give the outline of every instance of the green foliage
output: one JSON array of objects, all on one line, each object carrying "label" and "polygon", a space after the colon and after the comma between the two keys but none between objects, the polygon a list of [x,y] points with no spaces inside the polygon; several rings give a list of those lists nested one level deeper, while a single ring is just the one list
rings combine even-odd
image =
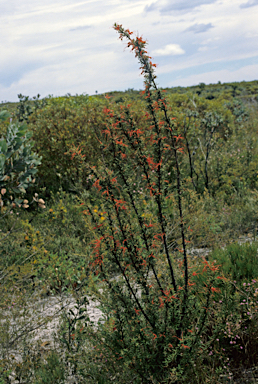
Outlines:
[{"label": "green foliage", "polygon": [[4,110],[0,112],[0,121],[3,121],[7,120],[10,116],[11,115],[7,112],[9,111]]},{"label": "green foliage", "polygon": [[53,350],[49,355],[46,360],[46,363],[39,368],[36,373],[36,377],[35,384],[61,384],[65,382],[65,369],[58,355]]},{"label": "green foliage", "polygon": [[74,261],[69,255],[61,254],[57,255],[49,254],[46,252],[43,258],[38,258],[35,262],[37,265],[37,269],[34,273],[41,282],[41,288],[43,294],[54,294],[61,293],[68,290],[78,290],[86,285],[87,285],[87,269],[84,267],[85,263],[84,259],[80,260],[77,259],[76,265]]},{"label": "green foliage", "polygon": [[[20,195],[25,193],[30,184],[34,182],[34,178],[37,171],[37,167],[41,162],[41,158],[36,154],[31,151],[35,143],[31,139],[32,133],[28,131],[28,127],[24,124],[10,122],[7,128],[6,136],[1,138],[0,143],[0,187],[2,190],[2,196],[5,195],[5,197],[1,198],[2,206],[4,205],[4,199],[11,200],[14,198],[10,196],[17,196],[13,201],[17,204],[21,204],[23,200],[19,199]],[[5,112],[1,112],[1,117],[6,118]]]},{"label": "green foliage", "polygon": [[246,243],[242,244],[234,243],[229,245],[224,249],[217,249],[212,252],[208,257],[212,260],[216,260],[218,264],[220,264],[222,269],[223,275],[231,278],[235,281],[239,282],[258,278],[258,258],[257,251],[258,247],[256,243]]},{"label": "green foliage", "polygon": [[89,235],[86,224],[84,211],[85,207],[79,203],[75,196],[66,194],[62,192],[58,192],[56,196],[50,201],[47,209],[41,212],[29,211],[18,212],[19,214],[12,212],[0,221],[0,231],[1,235],[0,250],[1,257],[0,262],[1,277],[5,276],[5,286],[15,284],[25,286],[30,290],[32,286],[42,290],[42,294],[58,293],[63,290],[72,289],[76,286],[78,288],[84,284],[87,274],[87,259],[86,252]]},{"label": "green foliage", "polygon": [[48,208],[34,219],[33,218],[34,227],[44,234],[45,238],[45,247],[50,254],[56,254],[62,262],[63,257],[68,258],[73,261],[74,264],[80,266],[85,262],[86,249],[89,241],[90,235],[85,216],[85,206],[75,195],[66,193],[63,191],[58,191],[54,196],[53,194],[48,202]]},{"label": "green foliage", "polygon": [[75,186],[78,182],[85,186],[86,176],[84,162],[92,164],[97,162],[100,153],[97,147],[97,139],[92,136],[90,126],[93,125],[100,129],[104,126],[97,110],[103,103],[84,95],[73,98],[50,98],[46,100],[46,105],[43,109],[39,109],[30,117],[30,125],[33,130],[33,138],[36,143],[36,149],[42,156],[42,164],[39,170],[39,187],[45,186],[48,194],[51,191],[57,192],[61,186],[66,191],[76,190]]},{"label": "green foliage", "polygon": [[25,96],[19,93],[18,97],[19,99],[19,103],[15,114],[19,122],[23,122],[24,121],[29,122],[29,116],[34,113],[37,109],[41,108],[45,105],[46,101],[46,99],[44,99],[40,100],[40,95],[34,96],[31,101],[31,99],[29,99],[29,96]]}]

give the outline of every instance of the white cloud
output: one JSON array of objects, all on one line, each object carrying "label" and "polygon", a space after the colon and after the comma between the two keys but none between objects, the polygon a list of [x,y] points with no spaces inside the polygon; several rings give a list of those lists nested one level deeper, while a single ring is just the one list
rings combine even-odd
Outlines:
[{"label": "white cloud", "polygon": [[203,23],[197,24],[199,23],[195,23],[195,24],[186,29],[185,32],[192,32],[196,34],[197,33],[203,33],[208,31],[210,29],[215,27],[210,23],[205,24]]},{"label": "white cloud", "polygon": [[179,55],[181,55],[185,53],[185,51],[181,48],[179,44],[169,44],[164,47],[165,48],[158,49],[153,51],[152,54],[158,56]]},{"label": "white cloud", "polygon": [[249,0],[249,1],[240,5],[240,8],[247,8],[252,7],[258,5],[258,0]]},{"label": "white cloud", "polygon": [[174,0],[161,0],[163,1],[158,0],[145,7],[145,11],[148,12],[153,11],[157,9],[159,10],[161,14],[179,11],[180,12],[190,12],[194,9],[206,4],[215,3],[217,0],[181,0],[182,1]]},{"label": "white cloud", "polygon": [[171,81],[168,86],[187,86],[196,85],[200,83],[200,82],[204,82],[205,84],[216,83],[220,80],[222,83],[226,82],[251,81],[257,78],[258,68],[258,64],[254,65],[244,66],[238,70],[232,71],[226,69],[218,71],[205,72],[201,74],[193,75],[188,76]]},{"label": "white cloud", "polygon": [[208,47],[204,45],[204,46],[199,47],[198,50],[200,52],[208,51],[210,49]]}]

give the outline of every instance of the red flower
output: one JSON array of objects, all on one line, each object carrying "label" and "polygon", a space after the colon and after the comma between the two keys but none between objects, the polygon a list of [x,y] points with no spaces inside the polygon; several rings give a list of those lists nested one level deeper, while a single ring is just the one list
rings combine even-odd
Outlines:
[{"label": "red flower", "polygon": [[97,179],[93,184],[94,188],[95,187],[100,191],[102,187],[99,185],[99,179]]},{"label": "red flower", "polygon": [[159,297],[160,304],[159,307],[161,308],[165,307],[164,306],[163,298],[161,297]]},{"label": "red flower", "polygon": [[219,288],[217,288],[211,287],[211,291],[213,292],[217,292],[220,293],[221,292]]}]

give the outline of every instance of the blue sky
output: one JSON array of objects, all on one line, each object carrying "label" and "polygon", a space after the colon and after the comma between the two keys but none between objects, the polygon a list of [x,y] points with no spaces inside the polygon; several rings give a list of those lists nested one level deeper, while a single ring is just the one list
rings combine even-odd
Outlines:
[{"label": "blue sky", "polygon": [[42,97],[50,95],[59,96],[67,94],[100,93],[131,88],[143,89],[143,80],[140,75],[139,66],[134,56],[118,38],[118,34],[113,30],[112,25],[116,22],[148,40],[148,51],[158,66],[156,72],[159,86],[164,87],[196,85],[202,82],[209,83],[258,80],[258,0],[43,0],[0,0],[0,101],[18,101],[17,94],[21,93],[31,97],[39,93]]}]

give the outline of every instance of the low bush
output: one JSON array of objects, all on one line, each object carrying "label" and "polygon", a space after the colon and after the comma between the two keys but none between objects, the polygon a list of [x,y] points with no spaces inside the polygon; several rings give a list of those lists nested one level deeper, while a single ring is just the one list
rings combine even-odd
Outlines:
[{"label": "low bush", "polygon": [[248,242],[243,244],[235,243],[229,245],[224,249],[215,249],[209,256],[209,260],[216,260],[217,263],[221,265],[221,269],[224,276],[228,278],[229,276],[233,281],[237,281],[239,283],[247,281],[251,281],[253,279],[258,279],[258,255],[257,253],[258,247],[257,243],[250,243]]},{"label": "low bush", "polygon": [[56,99],[52,98],[47,99],[45,107],[37,110],[30,116],[30,126],[33,130],[33,137],[36,143],[36,150],[42,155],[42,164],[39,170],[39,188],[45,187],[47,195],[52,191],[56,193],[60,187],[67,191],[74,191],[76,183],[81,183],[87,188],[86,179],[87,175],[84,168],[84,161],[97,164],[100,153],[97,146],[97,140],[91,136],[90,125],[103,126],[98,111],[98,107],[103,105],[103,101],[98,101],[82,95],[82,96],[74,98],[65,97]]}]

